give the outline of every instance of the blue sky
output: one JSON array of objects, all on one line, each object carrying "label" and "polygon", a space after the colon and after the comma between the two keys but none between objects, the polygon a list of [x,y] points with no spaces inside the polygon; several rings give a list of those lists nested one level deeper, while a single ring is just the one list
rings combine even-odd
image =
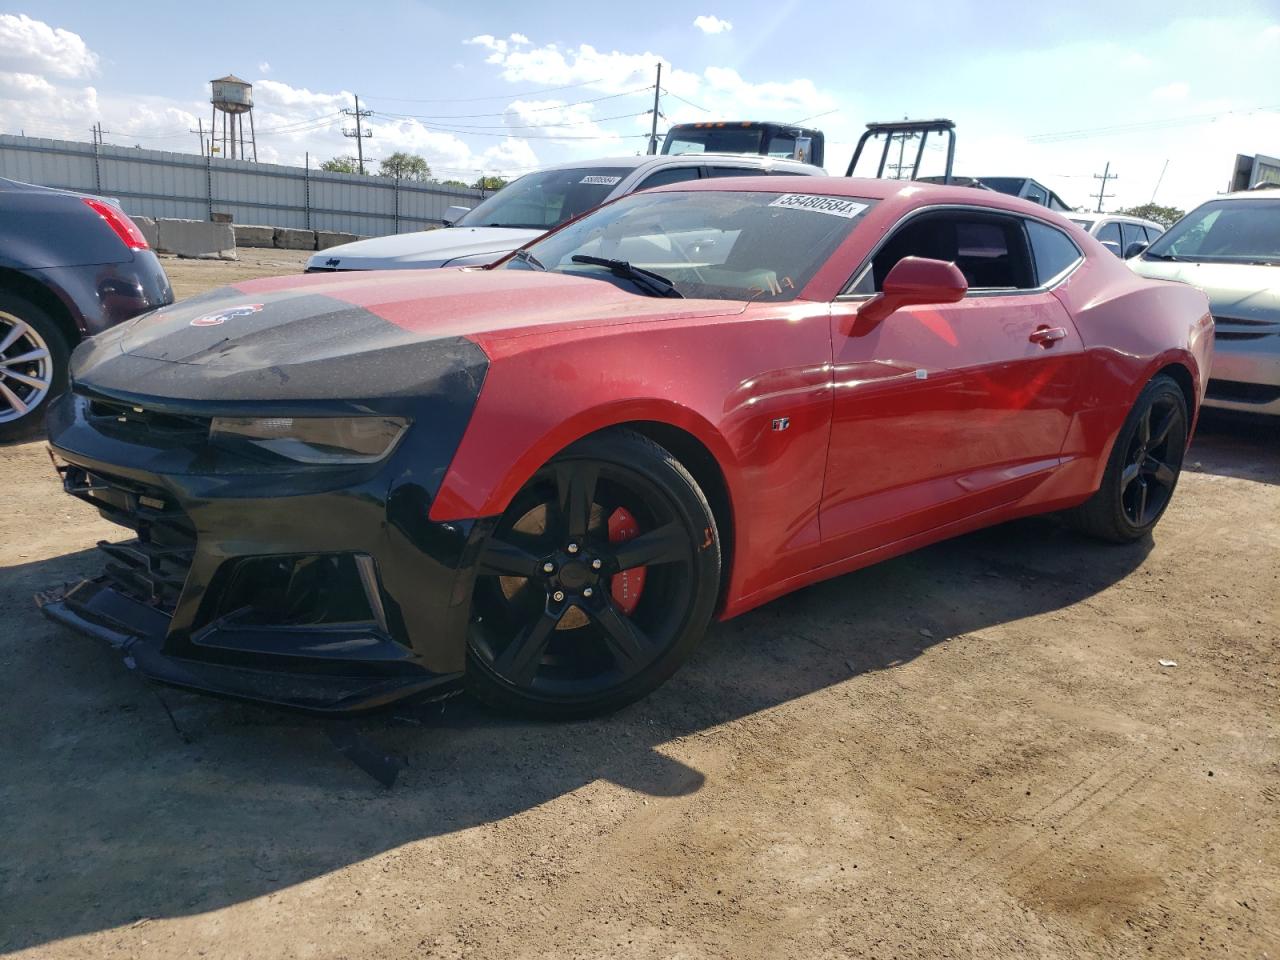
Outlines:
[{"label": "blue sky", "polygon": [[868,4],[814,0],[805,3],[485,4],[224,2],[206,6],[134,2],[122,4],[31,2],[0,11],[0,131],[83,140],[99,120],[110,142],[195,152],[198,138],[184,131],[208,115],[208,79],[231,71],[254,82],[260,158],[289,163],[353,152],[338,112],[356,94],[373,111],[365,155],[376,158],[402,148],[425,155],[438,175],[474,179],[477,171],[518,173],[546,162],[632,153],[643,148],[654,63],[665,62],[662,113],[670,120],[749,118],[790,120],[823,113],[814,123],[828,132],[827,168],[842,173],[856,137],[867,120],[945,116],[957,121],[957,173],[1035,175],[1074,204],[1086,204],[1106,161],[1120,174],[1107,207],[1148,201],[1169,161],[1155,199],[1187,207],[1224,188],[1235,152],[1280,154],[1280,2],[1035,4],[955,0]]}]

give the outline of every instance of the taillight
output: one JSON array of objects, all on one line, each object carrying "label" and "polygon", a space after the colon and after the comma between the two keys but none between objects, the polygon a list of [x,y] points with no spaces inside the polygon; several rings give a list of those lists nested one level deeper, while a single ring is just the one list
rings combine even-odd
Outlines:
[{"label": "taillight", "polygon": [[130,250],[149,250],[149,244],[135,223],[117,207],[94,198],[86,197],[82,201],[94,211]]}]

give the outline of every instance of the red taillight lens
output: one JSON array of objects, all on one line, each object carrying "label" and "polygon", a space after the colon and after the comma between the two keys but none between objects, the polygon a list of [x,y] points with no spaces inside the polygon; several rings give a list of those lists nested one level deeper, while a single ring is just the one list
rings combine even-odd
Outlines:
[{"label": "red taillight lens", "polygon": [[125,214],[115,206],[96,199],[87,197],[82,199],[84,203],[98,214],[106,224],[130,250],[149,250],[149,244],[135,223]]}]

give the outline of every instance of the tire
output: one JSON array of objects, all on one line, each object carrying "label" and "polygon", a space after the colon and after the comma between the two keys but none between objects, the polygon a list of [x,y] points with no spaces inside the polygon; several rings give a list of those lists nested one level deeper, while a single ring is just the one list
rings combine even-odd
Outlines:
[{"label": "tire", "polygon": [[1158,375],[1143,388],[1117,436],[1099,488],[1088,501],[1067,514],[1069,522],[1083,533],[1112,543],[1129,543],[1147,536],[1159,521],[1171,499],[1179,477],[1185,453],[1189,421],[1186,400],[1179,386],[1168,376]]},{"label": "tire", "polygon": [[612,712],[643,697],[662,684],[687,659],[710,622],[718,596],[721,568],[719,533],[709,503],[691,475],[667,450],[634,431],[616,428],[581,440],[545,464],[511,502],[482,552],[468,633],[468,688],[479,700],[500,711],[547,719],[572,719]]},{"label": "tire", "polygon": [[12,441],[31,437],[43,429],[45,412],[51,400],[66,389],[69,347],[63,332],[48,313],[23,298],[7,293],[0,293],[0,441]]}]

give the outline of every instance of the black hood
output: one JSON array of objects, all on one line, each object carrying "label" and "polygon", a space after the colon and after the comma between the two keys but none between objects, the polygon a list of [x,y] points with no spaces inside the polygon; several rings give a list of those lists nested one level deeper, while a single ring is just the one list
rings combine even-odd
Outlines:
[{"label": "black hood", "polygon": [[351,400],[417,396],[438,391],[442,378],[462,378],[465,393],[476,394],[488,362],[481,349],[463,336],[433,336],[405,329],[366,309],[322,294],[301,295],[295,290],[246,294],[233,288],[224,288],[145,315],[83,343],[72,356],[73,381],[103,394],[181,401],[320,400],[329,398]]}]

